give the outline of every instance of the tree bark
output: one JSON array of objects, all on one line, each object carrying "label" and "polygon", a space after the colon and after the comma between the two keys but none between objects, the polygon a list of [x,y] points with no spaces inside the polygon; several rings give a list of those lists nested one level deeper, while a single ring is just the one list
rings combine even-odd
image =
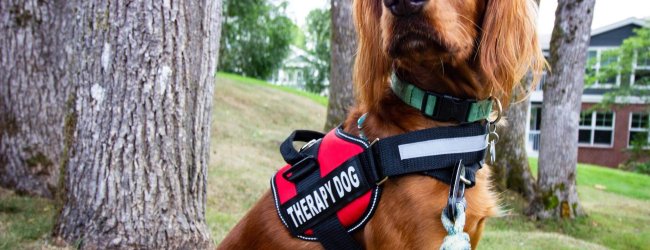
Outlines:
[{"label": "tree bark", "polygon": [[[496,162],[491,164],[493,171],[492,177],[493,181],[500,190],[508,189],[517,192],[530,201],[535,195],[534,183],[528,161],[526,146],[526,127],[528,123],[527,115],[530,104],[527,98],[521,101],[522,95],[514,95],[509,109],[505,111],[503,115],[507,118],[507,126],[501,126],[496,129],[500,137],[499,141],[496,145]],[[528,89],[531,85],[532,77],[528,77],[523,80],[524,84],[524,88]]]},{"label": "tree bark", "polygon": [[538,178],[538,194],[531,208],[535,216],[540,219],[551,218],[573,218],[583,213],[578,198],[576,187],[576,175],[578,140],[578,127],[587,51],[590,39],[590,28],[592,21],[595,0],[576,1],[560,0],[557,7],[555,25],[551,40],[550,61],[552,71],[544,87],[542,115]]},{"label": "tree bark", "polygon": [[61,15],[67,11],[64,0],[43,1],[33,0],[1,0],[0,5],[0,186],[13,189],[20,194],[27,194],[53,198],[57,187],[63,142],[64,104],[68,96],[69,85],[64,81],[67,63],[66,50],[62,35],[68,23]]},{"label": "tree bark", "polygon": [[352,0],[331,0],[331,7],[332,19],[331,64],[329,94],[329,100],[327,112],[327,120],[325,126],[325,132],[337,126],[344,121],[349,109],[354,103],[354,96],[352,80],[353,64],[357,46],[357,42],[352,13]]},{"label": "tree bark", "polygon": [[74,110],[66,116],[65,195],[64,205],[56,223],[53,235],[83,249],[205,249],[213,247],[205,219],[207,169],[211,110],[219,40],[221,1],[204,0],[196,1],[144,1],[110,2],[98,0],[76,0],[74,14],[76,27],[69,35],[75,54],[71,81],[75,83]]}]

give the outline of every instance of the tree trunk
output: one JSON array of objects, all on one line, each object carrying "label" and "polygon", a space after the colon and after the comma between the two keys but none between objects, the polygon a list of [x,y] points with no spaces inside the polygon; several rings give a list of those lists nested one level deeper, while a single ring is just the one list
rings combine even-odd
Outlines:
[{"label": "tree trunk", "polygon": [[221,1],[150,1],[110,2],[98,0],[77,0],[74,16],[77,27],[69,36],[75,52],[75,60],[71,81],[75,83],[75,109],[66,118],[66,146],[69,150],[65,160],[65,201],[54,230],[55,236],[86,249],[205,249],[213,246],[205,220],[207,163],[211,113],[219,37]]},{"label": "tree trunk", "polygon": [[332,19],[331,64],[329,94],[329,99],[325,132],[337,126],[344,121],[349,109],[354,103],[354,96],[352,80],[352,70],[357,46],[357,42],[352,13],[352,0],[331,0],[331,7]]},{"label": "tree trunk", "polygon": [[[526,148],[526,127],[529,121],[527,116],[530,105],[528,96],[523,100],[521,95],[513,95],[509,109],[505,110],[503,116],[507,118],[507,126],[501,126],[497,128],[497,132],[500,136],[499,143],[496,144],[496,163],[490,164],[493,165],[491,178],[497,189],[501,191],[508,189],[518,193],[531,202],[535,195],[534,180],[531,173]],[[523,89],[529,90],[533,79],[531,75],[522,80]],[[539,0],[535,0],[536,4],[539,5]]]},{"label": "tree trunk", "polygon": [[[534,187],[534,181],[531,174],[526,149],[526,126],[528,126],[527,114],[530,105],[528,99],[520,100],[522,95],[514,95],[509,109],[504,112],[504,116],[507,117],[507,126],[498,127],[497,132],[500,137],[499,141],[496,145],[496,163],[492,163],[493,169],[493,181],[499,189],[503,190],[508,189],[518,193],[528,200],[532,200],[535,194]],[[532,78],[528,77],[524,80],[524,88],[529,88]]]},{"label": "tree trunk", "polygon": [[0,186],[13,189],[20,194],[27,194],[53,198],[57,186],[63,141],[64,104],[68,95],[69,86],[64,80],[67,62],[61,35],[67,24],[61,16],[65,11],[65,0],[44,1],[32,0],[1,0],[0,5]]},{"label": "tree trunk", "polygon": [[576,1],[560,0],[557,7],[555,25],[552,37],[550,56],[552,71],[544,87],[542,113],[541,134],[538,176],[538,195],[531,208],[536,217],[541,219],[550,218],[572,218],[582,214],[576,189],[576,175],[578,140],[578,131],[581,97],[583,92],[584,78],[587,50],[590,38],[590,28],[592,21],[595,0]]}]

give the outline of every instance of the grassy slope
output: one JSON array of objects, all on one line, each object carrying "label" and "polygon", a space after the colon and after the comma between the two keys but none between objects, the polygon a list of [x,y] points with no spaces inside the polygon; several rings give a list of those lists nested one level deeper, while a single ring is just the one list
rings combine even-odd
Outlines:
[{"label": "grassy slope", "polygon": [[279,144],[295,129],[323,130],[326,115],[325,104],[326,98],[302,92],[298,95],[287,93],[285,89],[270,85],[263,82],[230,75],[219,74],[216,91],[216,97],[213,114],[212,151],[210,158],[207,219],[215,240],[219,242],[263,192],[269,188],[269,180],[273,173],[284,164],[279,152]]},{"label": "grassy slope", "polygon": [[[273,172],[283,164],[278,151],[278,144],[294,129],[306,129],[321,130],[325,119],[325,98],[306,94],[295,95],[286,93],[284,89],[270,86],[261,82],[219,73],[213,115],[212,138],[212,151],[210,156],[207,219],[215,241],[219,242],[263,192],[268,189],[268,181]],[[523,208],[523,202],[515,196],[503,193],[504,216],[489,220],[481,245],[481,249],[599,249],[605,247],[616,249],[643,249],[650,245],[650,182],[646,176],[589,166],[580,166],[578,178],[580,194],[584,208],[589,212],[589,217],[578,219],[574,224],[565,221],[553,222],[533,222],[518,214]],[[53,222],[54,207],[45,200],[19,197],[0,190],[0,249],[31,248],[40,248]],[[606,186],[605,190],[595,188],[596,184]]]}]

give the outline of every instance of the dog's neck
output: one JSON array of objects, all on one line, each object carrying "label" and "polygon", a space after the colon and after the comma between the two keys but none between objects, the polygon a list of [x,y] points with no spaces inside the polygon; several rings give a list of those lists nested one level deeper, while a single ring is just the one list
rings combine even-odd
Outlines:
[{"label": "dog's neck", "polygon": [[[383,138],[407,132],[434,127],[455,125],[455,122],[443,122],[432,120],[422,115],[420,111],[406,104],[389,89],[390,84],[388,76],[383,83],[375,83],[386,87],[384,94],[376,106],[372,107],[356,107],[350,114],[344,123],[347,132],[358,134],[357,119],[363,114],[367,113],[367,117],[362,125],[364,133],[371,141],[377,138]],[[479,77],[474,68],[468,64],[436,63],[433,67],[429,64],[410,64],[394,63],[393,69],[399,78],[420,88],[429,91],[464,99],[487,99],[490,95],[490,90],[481,86]]]}]

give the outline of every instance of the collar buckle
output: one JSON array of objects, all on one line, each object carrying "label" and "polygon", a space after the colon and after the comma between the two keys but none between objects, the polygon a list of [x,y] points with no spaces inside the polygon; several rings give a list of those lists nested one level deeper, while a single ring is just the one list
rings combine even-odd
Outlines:
[{"label": "collar buckle", "polygon": [[[429,116],[432,119],[442,121],[449,121],[454,120],[458,122],[464,123],[468,121],[469,112],[472,104],[475,101],[469,100],[464,100],[445,95],[438,95],[428,92],[427,92],[424,99],[429,99],[429,96],[436,96],[436,101],[434,114]],[[422,113],[426,114],[425,110],[427,106],[423,105]]]}]

